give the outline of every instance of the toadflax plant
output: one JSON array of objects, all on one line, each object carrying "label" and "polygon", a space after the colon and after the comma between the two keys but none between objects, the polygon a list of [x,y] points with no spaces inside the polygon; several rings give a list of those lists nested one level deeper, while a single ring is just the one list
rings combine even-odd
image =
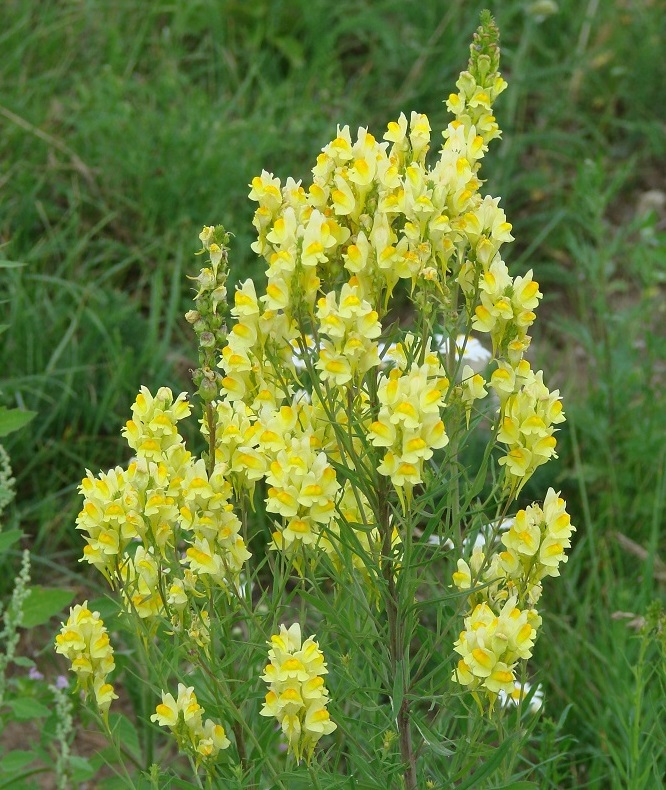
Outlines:
[{"label": "toadflax plant", "polygon": [[[264,172],[250,184],[257,238],[251,248],[267,262],[265,284],[244,281],[227,303],[228,235],[222,226],[204,228],[200,236],[209,263],[196,278],[195,308],[186,315],[198,337],[199,365],[195,373],[205,451],[199,458],[186,446],[177,426],[196,409],[184,394],[141,389],[123,433],[134,455],[128,466],[84,478],[78,527],[86,541],[83,560],[101,571],[121,603],[125,628],[135,632],[136,673],[153,700],[143,719],[165,729],[157,771],[179,773],[185,754],[199,787],[396,787],[483,786],[484,778],[515,779],[518,752],[526,740],[525,671],[541,621],[537,609],[544,577],[558,575],[573,530],[562,499],[550,488],[542,501],[517,511],[516,498],[534,471],[556,454],[555,426],[564,419],[557,390],[551,393],[525,357],[541,292],[531,273],[511,278],[499,249],[513,238],[498,198],[481,195],[480,164],[491,141],[501,135],[491,106],[507,85],[500,75],[497,29],[486,13],[471,45],[471,57],[446,105],[453,115],[440,150],[430,157],[431,129],[425,114],[400,115],[379,141],[366,129],[341,128],[317,158],[310,186]],[[105,626],[85,605],[75,607],[56,642],[104,717],[116,695],[108,677],[115,666]]]}]

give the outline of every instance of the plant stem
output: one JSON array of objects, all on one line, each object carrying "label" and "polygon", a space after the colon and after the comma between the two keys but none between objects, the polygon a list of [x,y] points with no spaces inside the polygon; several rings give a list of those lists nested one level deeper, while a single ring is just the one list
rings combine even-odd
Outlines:
[{"label": "plant stem", "polygon": [[416,769],[416,756],[414,752],[411,733],[409,703],[407,695],[408,677],[404,669],[404,657],[402,653],[402,630],[399,615],[399,601],[392,558],[392,529],[390,521],[388,494],[388,479],[382,476],[379,481],[379,527],[383,540],[382,550],[383,564],[383,575],[387,586],[386,607],[389,631],[389,647],[391,670],[391,676],[395,677],[400,665],[402,669],[402,701],[397,716],[397,723],[401,756],[405,766],[404,781],[406,790],[417,790]]},{"label": "plant stem", "polygon": [[628,773],[630,778],[629,786],[635,786],[640,772],[641,747],[640,745],[643,720],[642,721],[643,698],[645,687],[645,659],[650,637],[646,634],[642,634],[641,639],[638,659],[633,672],[635,679],[635,688],[633,704],[634,710],[631,719],[631,732]]},{"label": "plant stem", "polygon": [[205,406],[205,413],[207,425],[209,433],[209,444],[207,464],[207,471],[209,478],[211,477],[215,466],[216,434],[216,417],[213,406],[211,402],[207,402]]}]

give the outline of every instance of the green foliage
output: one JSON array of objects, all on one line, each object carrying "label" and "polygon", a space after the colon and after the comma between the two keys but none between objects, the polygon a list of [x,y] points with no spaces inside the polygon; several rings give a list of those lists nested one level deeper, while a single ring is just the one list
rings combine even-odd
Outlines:
[{"label": "green foliage", "polygon": [[[537,651],[549,670],[549,684],[562,702],[573,701],[568,724],[576,735],[569,779],[563,786],[648,787],[659,786],[666,769],[662,751],[653,747],[663,737],[663,661],[648,671],[645,663],[646,637],[639,639],[632,634],[655,598],[663,600],[665,541],[662,527],[666,513],[666,453],[662,439],[666,431],[666,397],[665,393],[666,337],[659,327],[663,324],[663,284],[666,277],[665,235],[655,213],[637,214],[630,223],[617,223],[618,199],[629,190],[627,169],[608,176],[601,162],[585,161],[577,171],[575,214],[572,207],[564,248],[567,264],[577,279],[553,305],[549,341],[556,348],[562,382],[576,381],[568,396],[569,427],[564,433],[561,483],[578,495],[583,528],[569,563],[563,588],[553,591],[554,607],[563,617],[549,618],[550,640]],[[641,749],[632,747],[632,732],[641,731]]]},{"label": "green foliage", "polygon": [[36,413],[29,411],[17,409],[8,409],[5,407],[0,407],[0,436],[6,436],[21,428],[33,419]]}]

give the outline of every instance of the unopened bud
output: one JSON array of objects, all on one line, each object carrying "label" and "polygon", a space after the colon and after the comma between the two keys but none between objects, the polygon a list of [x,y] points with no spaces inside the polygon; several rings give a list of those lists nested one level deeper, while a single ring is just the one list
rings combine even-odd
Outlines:
[{"label": "unopened bud", "polygon": [[215,343],[215,336],[212,332],[208,331],[203,331],[199,336],[199,343],[200,347],[205,348],[210,348],[214,347]]},{"label": "unopened bud", "polygon": [[476,60],[476,64],[477,72],[481,78],[482,81],[490,71],[491,63],[490,57],[486,54],[480,54]]},{"label": "unopened bud", "polygon": [[218,397],[219,392],[217,384],[214,380],[210,380],[205,376],[199,385],[198,392],[204,402],[209,402]]}]

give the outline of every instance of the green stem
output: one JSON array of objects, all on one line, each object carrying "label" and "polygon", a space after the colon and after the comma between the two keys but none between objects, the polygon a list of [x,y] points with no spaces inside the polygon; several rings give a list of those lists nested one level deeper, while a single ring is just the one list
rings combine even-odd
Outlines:
[{"label": "green stem", "polygon": [[405,665],[402,647],[403,641],[403,633],[399,610],[399,597],[395,580],[394,565],[392,558],[392,530],[390,518],[388,479],[381,476],[378,482],[379,502],[379,529],[382,536],[382,573],[386,584],[387,592],[385,601],[389,632],[390,677],[395,677],[402,667],[402,700],[397,716],[397,724],[401,757],[405,766],[404,781],[406,790],[417,790],[416,768],[416,757],[413,746],[410,719],[410,708],[407,695],[408,689],[408,674],[405,670]]},{"label": "green stem", "polygon": [[204,790],[204,786],[202,782],[195,762],[193,758],[188,754],[188,761],[189,761],[192,773],[196,781],[196,786]]},{"label": "green stem", "polygon": [[[245,754],[245,735],[251,742],[259,754],[263,754],[264,750],[252,729],[247,722],[241,711],[232,699],[229,689],[225,681],[218,676],[212,673],[210,669],[203,661],[199,661],[199,666],[217,686],[221,688],[228,706],[233,713],[234,721],[232,725],[232,730],[237,738],[237,732],[241,735],[240,741],[237,740],[237,747],[240,755],[242,749]],[[265,761],[268,767],[276,786],[282,790],[286,789],[280,780],[277,772],[270,761]]]},{"label": "green stem", "polygon": [[644,634],[641,639],[638,660],[634,672],[636,683],[634,698],[634,709],[631,726],[631,744],[628,771],[628,787],[638,786],[634,783],[638,780],[639,764],[641,751],[640,744],[641,734],[643,695],[645,685],[644,680],[644,671],[645,657],[649,641],[648,635]]},{"label": "green stem", "polygon": [[205,406],[205,414],[209,437],[209,443],[207,465],[207,471],[209,478],[212,476],[215,465],[216,435],[216,417],[213,406],[211,402],[207,402]]},{"label": "green stem", "polygon": [[136,786],[126,768],[126,761],[130,762],[141,771],[141,766],[135,758],[126,750],[121,747],[115,738],[110,728],[107,719],[99,715],[98,719],[101,723],[102,729],[116,756],[116,761],[121,767],[127,787],[136,790]]}]

